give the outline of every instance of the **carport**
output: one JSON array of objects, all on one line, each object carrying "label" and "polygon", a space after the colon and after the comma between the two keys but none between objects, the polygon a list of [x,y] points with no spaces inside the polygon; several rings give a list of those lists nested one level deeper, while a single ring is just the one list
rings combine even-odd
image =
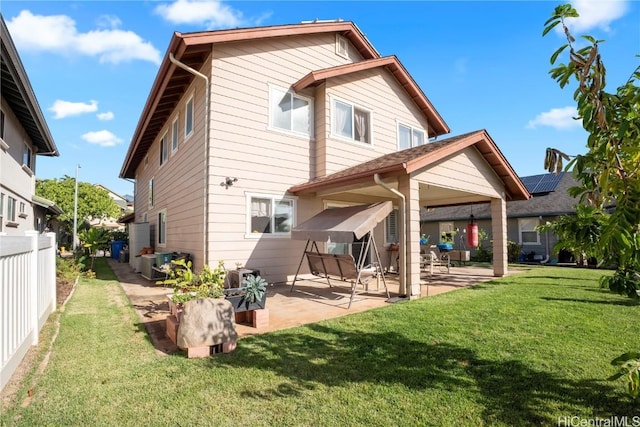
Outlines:
[{"label": "carport", "polygon": [[290,188],[289,192],[299,197],[301,201],[317,204],[318,200],[329,200],[354,204],[366,204],[390,200],[398,210],[399,242],[400,293],[416,299],[420,296],[420,245],[420,211],[425,208],[483,203],[490,203],[493,241],[493,274],[498,278],[507,274],[507,244],[506,201],[525,200],[531,196],[486,130],[480,130],[385,155],[358,165],[330,174]]}]

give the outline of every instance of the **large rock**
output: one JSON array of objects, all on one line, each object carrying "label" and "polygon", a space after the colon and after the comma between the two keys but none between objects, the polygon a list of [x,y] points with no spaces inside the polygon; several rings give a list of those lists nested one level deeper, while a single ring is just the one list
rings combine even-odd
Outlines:
[{"label": "large rock", "polygon": [[185,303],[177,334],[177,344],[179,348],[202,347],[216,345],[237,340],[237,335],[234,311],[231,303],[225,299],[202,298],[189,301]]}]

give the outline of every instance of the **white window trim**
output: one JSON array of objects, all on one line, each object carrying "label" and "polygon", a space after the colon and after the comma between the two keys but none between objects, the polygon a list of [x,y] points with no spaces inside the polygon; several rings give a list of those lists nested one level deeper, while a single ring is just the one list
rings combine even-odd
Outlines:
[{"label": "white window trim", "polygon": [[[184,107],[185,111],[184,126],[184,143],[194,134],[195,130],[195,99],[193,91],[187,98]],[[187,134],[187,122],[188,118],[187,109],[187,105],[192,101],[192,111],[191,115],[192,119],[192,127],[191,131]]]},{"label": "white window trim", "polygon": [[[335,51],[336,55],[337,55],[344,58],[349,59],[349,42],[347,38],[341,35],[336,33],[336,40]],[[343,40],[345,44],[345,48],[344,52],[340,49],[341,43]]]},{"label": "white window trim", "polygon": [[[178,150],[179,144],[179,114],[177,114],[171,123],[171,154],[173,155]],[[173,143],[175,138],[175,148]]]},{"label": "white window trim", "polygon": [[144,212],[142,218],[142,222],[148,222],[148,212]]},{"label": "white window trim", "polygon": [[[373,110],[331,94],[329,95],[330,101],[330,132],[329,137],[338,140],[343,141],[362,147],[374,147],[374,140],[373,136],[374,120]],[[370,135],[369,139],[369,143],[356,140],[352,138],[345,137],[334,132],[334,122],[335,102],[338,101],[349,105],[353,108],[357,108],[361,110],[366,111],[369,115],[369,131]]]},{"label": "white window trim", "polygon": [[[526,218],[518,218],[518,239],[520,244],[524,246],[532,246],[541,245],[540,232],[536,229],[531,230],[522,228],[522,224],[523,220],[533,220],[537,221],[536,228],[540,223],[540,219],[535,217],[528,217]],[[522,242],[522,231],[529,232],[536,232],[536,242]]]},{"label": "white window trim", "polygon": [[[423,143],[420,145],[425,145],[427,142],[427,134],[425,130],[421,128],[396,120],[396,124],[397,146],[397,150],[400,151],[406,149],[415,147],[413,144],[413,135],[414,131],[423,132]],[[410,129],[411,134],[410,135],[410,142],[411,146],[407,148],[400,148],[400,126],[402,126]]]},{"label": "white window trim", "polygon": [[[160,140],[160,167],[164,166],[168,161],[169,159],[169,150],[168,131],[166,131],[163,135]],[[162,148],[164,142],[164,155],[163,157],[163,152]]]},{"label": "white window trim", "polygon": [[[161,209],[163,210],[159,210],[157,214],[158,222],[157,226],[158,230],[158,247],[166,247],[167,245],[167,228],[168,220],[167,216],[166,209]],[[164,242],[160,243],[160,216],[164,214]]]},{"label": "white window trim", "polygon": [[292,202],[292,228],[296,226],[297,208],[297,202],[298,198],[294,196],[286,196],[263,193],[252,193],[248,192],[245,193],[246,217],[246,222],[245,238],[249,239],[270,238],[282,239],[283,238],[289,239],[291,234],[290,232],[286,233],[252,233],[251,228],[251,198],[270,198],[275,206],[276,202],[285,200]]},{"label": "white window trim", "polygon": [[[274,84],[268,83],[268,117],[267,130],[279,133],[281,133],[297,137],[307,140],[314,140],[315,123],[314,102],[314,98],[301,95],[292,90]],[[272,126],[273,113],[272,108],[272,89],[276,89],[291,94],[295,97],[308,102],[309,106],[309,120],[310,126],[309,133],[303,133],[292,130],[283,129]]]}]

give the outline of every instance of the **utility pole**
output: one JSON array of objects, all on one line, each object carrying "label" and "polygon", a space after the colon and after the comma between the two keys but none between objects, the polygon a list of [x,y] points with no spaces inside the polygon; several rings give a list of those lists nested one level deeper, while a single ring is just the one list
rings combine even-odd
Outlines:
[{"label": "utility pole", "polygon": [[76,250],[78,245],[77,240],[77,215],[78,193],[78,171],[81,165],[77,164],[76,166],[75,181],[75,185],[74,206],[73,229],[73,241],[72,246],[74,251]]}]

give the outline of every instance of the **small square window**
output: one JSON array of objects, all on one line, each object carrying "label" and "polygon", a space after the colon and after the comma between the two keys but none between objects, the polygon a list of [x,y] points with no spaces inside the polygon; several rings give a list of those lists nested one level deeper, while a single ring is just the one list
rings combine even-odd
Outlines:
[{"label": "small square window", "polygon": [[270,126],[273,128],[288,131],[305,135],[312,135],[312,104],[310,99],[301,97],[290,91],[275,87],[270,88]]}]

